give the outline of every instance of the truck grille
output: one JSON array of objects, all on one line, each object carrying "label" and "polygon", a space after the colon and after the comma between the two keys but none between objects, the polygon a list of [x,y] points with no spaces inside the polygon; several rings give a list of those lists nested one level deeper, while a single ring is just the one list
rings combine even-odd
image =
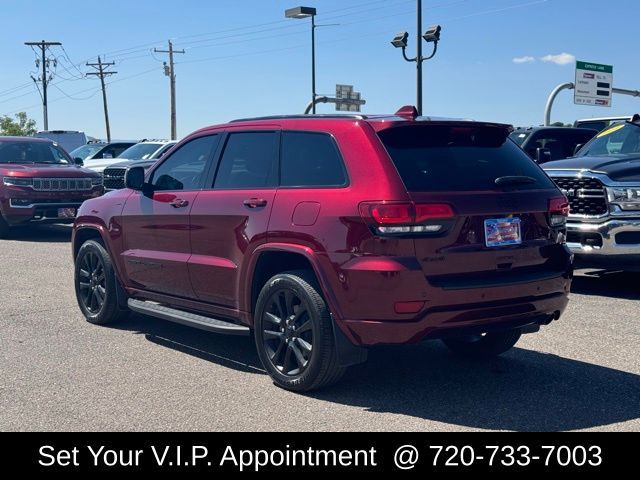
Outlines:
[{"label": "truck grille", "polygon": [[583,177],[552,177],[553,180],[567,197],[570,203],[570,215],[602,216],[608,212],[608,207],[606,199],[606,193],[603,184],[597,178]]},{"label": "truck grille", "polygon": [[103,182],[105,189],[110,190],[121,189],[125,187],[125,175],[128,168],[118,167],[104,169],[103,175]]},{"label": "truck grille", "polygon": [[33,189],[37,191],[76,191],[91,190],[93,186],[91,178],[33,178]]}]

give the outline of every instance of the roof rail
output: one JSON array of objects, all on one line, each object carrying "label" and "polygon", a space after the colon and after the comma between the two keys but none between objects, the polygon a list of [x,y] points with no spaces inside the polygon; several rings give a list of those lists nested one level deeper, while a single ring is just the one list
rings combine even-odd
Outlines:
[{"label": "roof rail", "polygon": [[291,115],[279,115],[256,117],[241,118],[232,120],[228,123],[233,123],[250,121],[267,120],[292,119],[358,119],[360,120],[368,118],[364,115],[333,114],[317,114],[313,115],[305,114],[295,114]]}]

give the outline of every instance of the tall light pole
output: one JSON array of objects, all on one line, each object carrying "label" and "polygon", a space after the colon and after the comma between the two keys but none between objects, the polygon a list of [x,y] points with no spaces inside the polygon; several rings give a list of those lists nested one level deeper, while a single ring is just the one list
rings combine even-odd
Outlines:
[{"label": "tall light pole", "polygon": [[[391,42],[394,47],[398,48],[402,48],[402,54],[405,60],[409,62],[416,62],[416,108],[419,115],[422,115],[422,87],[422,63],[434,57],[437,51],[438,42],[440,38],[441,26],[437,25],[431,25],[423,35],[422,32],[422,0],[417,0],[417,7],[416,44],[417,52],[416,57],[412,58],[407,57],[406,50],[409,35],[406,31],[398,33]],[[432,54],[424,58],[422,55],[422,38],[428,43],[434,43]]]},{"label": "tall light pole", "polygon": [[316,104],[315,100],[316,96],[315,73],[315,31],[316,27],[315,22],[316,9],[312,7],[299,6],[285,10],[285,18],[301,19],[311,17],[311,28],[312,50],[311,57],[312,63],[311,67],[312,73],[312,95],[311,99],[312,107],[312,113],[316,114]]}]

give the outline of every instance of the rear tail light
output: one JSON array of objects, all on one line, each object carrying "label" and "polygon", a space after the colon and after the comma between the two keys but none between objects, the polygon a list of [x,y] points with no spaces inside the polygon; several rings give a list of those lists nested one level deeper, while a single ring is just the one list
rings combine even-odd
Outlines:
[{"label": "rear tail light", "polygon": [[360,205],[360,215],[369,223],[373,223],[377,231],[382,234],[436,233],[442,230],[444,226],[441,220],[448,220],[454,218],[454,213],[450,205],[437,203],[419,204],[412,202],[368,202]]},{"label": "rear tail light", "polygon": [[562,196],[563,197],[556,197],[549,199],[548,205],[549,217],[551,226],[561,226],[565,224],[568,216],[570,208],[568,200],[566,197]]}]

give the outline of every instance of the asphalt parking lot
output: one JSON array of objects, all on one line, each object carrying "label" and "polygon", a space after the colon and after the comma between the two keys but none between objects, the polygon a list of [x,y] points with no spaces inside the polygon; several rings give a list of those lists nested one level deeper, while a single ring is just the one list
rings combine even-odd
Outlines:
[{"label": "asphalt parking lot", "polygon": [[250,431],[297,430],[330,431],[361,430],[373,431],[542,430],[640,430],[640,274],[616,273],[599,276],[580,271],[575,280],[570,305],[563,318],[533,335],[524,336],[516,348],[498,359],[478,363],[454,358],[437,341],[405,347],[383,347],[371,351],[369,363],[351,369],[341,384],[306,396],[276,389],[262,369],[249,338],[219,336],[137,315],[114,328],[94,326],[85,322],[74,300],[69,226],[39,226],[12,232],[12,238],[0,242],[0,430],[243,430]]}]

